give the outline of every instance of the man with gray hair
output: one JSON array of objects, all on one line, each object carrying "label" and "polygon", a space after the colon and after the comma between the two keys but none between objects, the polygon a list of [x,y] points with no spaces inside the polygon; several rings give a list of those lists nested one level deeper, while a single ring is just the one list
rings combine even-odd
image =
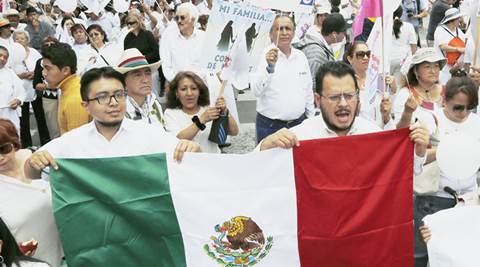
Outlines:
[{"label": "man with gray hair", "polygon": [[200,50],[204,39],[205,33],[195,28],[195,25],[198,18],[198,9],[191,3],[183,3],[178,6],[174,18],[178,29],[165,30],[166,32],[161,40],[160,51],[160,57],[162,61],[162,67],[165,78],[168,82],[172,81],[176,74],[181,71],[192,71],[199,74],[200,68]]}]

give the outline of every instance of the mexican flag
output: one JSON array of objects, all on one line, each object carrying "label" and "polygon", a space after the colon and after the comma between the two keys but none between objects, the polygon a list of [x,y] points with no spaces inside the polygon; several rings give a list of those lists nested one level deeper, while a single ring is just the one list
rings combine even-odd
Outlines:
[{"label": "mexican flag", "polygon": [[85,159],[58,159],[60,169],[51,176],[54,213],[69,267],[86,266],[223,266],[228,267],[267,266],[309,267],[328,266],[413,266],[413,229],[412,198],[413,146],[408,136],[408,129],[373,134],[304,141],[291,151],[278,149],[245,155],[205,154],[187,154],[180,165],[164,154],[117,158]]}]

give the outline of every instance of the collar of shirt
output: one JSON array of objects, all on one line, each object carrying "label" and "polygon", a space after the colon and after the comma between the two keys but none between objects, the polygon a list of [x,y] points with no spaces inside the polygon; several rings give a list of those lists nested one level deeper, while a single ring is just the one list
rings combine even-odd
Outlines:
[{"label": "collar of shirt", "polygon": [[90,134],[92,134],[92,136],[96,136],[100,138],[105,141],[110,142],[114,141],[118,136],[123,134],[124,132],[128,132],[135,126],[130,123],[131,121],[127,119],[123,119],[121,124],[118,130],[110,141],[105,138],[98,130],[95,123],[95,120],[93,120],[86,125],[86,132]]},{"label": "collar of shirt", "polygon": [[62,91],[67,90],[67,89],[72,87],[75,83],[80,83],[80,77],[74,73],[63,80],[58,86]]},{"label": "collar of shirt", "polygon": [[132,118],[135,117],[135,113],[138,110],[141,114],[142,118],[145,118],[149,116],[149,113],[155,101],[155,97],[152,93],[146,97],[146,98],[141,108],[132,97],[128,96],[127,108],[127,112],[131,113],[131,115],[134,115]]},{"label": "collar of shirt", "polygon": [[195,39],[197,37],[198,33],[199,29],[198,31],[194,26],[194,29],[192,35],[187,38],[181,34],[180,30],[178,30],[178,36],[176,36],[180,39],[187,40]]}]

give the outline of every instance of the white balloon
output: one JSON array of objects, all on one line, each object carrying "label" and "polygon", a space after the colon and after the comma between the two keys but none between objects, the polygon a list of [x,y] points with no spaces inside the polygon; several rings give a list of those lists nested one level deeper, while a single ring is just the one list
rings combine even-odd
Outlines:
[{"label": "white balloon", "polygon": [[128,10],[130,6],[130,0],[113,0],[113,7],[117,12],[122,13],[128,11]]},{"label": "white balloon", "polygon": [[455,134],[444,135],[440,140],[436,155],[439,167],[445,175],[459,180],[466,179],[474,175],[480,169],[480,141],[472,136],[467,134],[453,133]]},{"label": "white balloon", "polygon": [[9,52],[9,60],[12,64],[13,65],[21,64],[24,59],[25,61],[26,56],[26,52],[24,47],[21,45],[17,43],[13,43],[10,47]]},{"label": "white balloon", "polygon": [[58,5],[58,6],[62,11],[70,13],[74,11],[76,9],[77,5],[77,0],[56,0],[55,4]]}]

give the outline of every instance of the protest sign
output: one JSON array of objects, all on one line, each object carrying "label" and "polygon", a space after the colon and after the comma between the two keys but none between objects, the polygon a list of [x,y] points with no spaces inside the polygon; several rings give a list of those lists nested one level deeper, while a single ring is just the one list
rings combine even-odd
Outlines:
[{"label": "protest sign", "polygon": [[[270,44],[269,32],[275,16],[274,12],[262,10],[256,7],[230,3],[222,1],[214,1],[207,28],[205,40],[202,51],[204,52],[201,58],[201,67],[212,72],[217,72],[226,66],[235,65],[235,75],[244,77],[240,81],[234,82],[234,85],[240,84],[239,88],[245,85],[245,80],[247,75],[240,75],[240,73],[247,74],[253,71],[264,48]],[[241,64],[234,63],[233,58],[243,62]]]}]

